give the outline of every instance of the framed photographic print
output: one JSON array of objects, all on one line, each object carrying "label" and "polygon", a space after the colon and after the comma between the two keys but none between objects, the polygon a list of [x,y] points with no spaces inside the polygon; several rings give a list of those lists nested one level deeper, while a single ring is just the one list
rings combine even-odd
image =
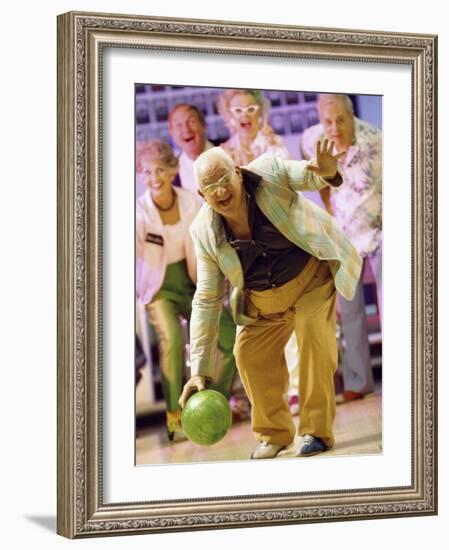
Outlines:
[{"label": "framed photographic print", "polygon": [[[173,256],[169,246],[176,223],[167,232],[159,219],[172,208],[173,196],[180,188],[194,194],[192,200],[197,211],[204,201],[199,197],[193,171],[193,161],[201,153],[220,143],[238,165],[245,165],[264,153],[290,160],[314,157],[314,133],[319,129],[317,103],[333,102],[334,96],[304,92],[139,84],[135,87],[136,131],[136,163],[137,233],[141,242],[136,248],[137,262],[147,263],[136,271],[137,314],[136,319],[137,344],[147,361],[140,366],[136,394],[136,464],[184,463],[248,459],[255,443],[251,430],[251,406],[238,373],[232,351],[236,338],[229,303],[225,307],[221,321],[213,386],[229,400],[233,420],[231,433],[220,442],[204,446],[192,444],[184,436],[180,420],[181,412],[178,402],[181,392],[184,367],[190,363],[188,324],[195,287],[184,264],[179,265],[180,254]],[[367,394],[361,406],[339,407],[335,426],[337,443],[326,456],[380,453],[382,448],[382,341],[380,316],[381,288],[377,293],[374,274],[367,259],[362,275],[364,296],[363,331],[347,338],[351,328],[340,321],[338,327],[339,367],[336,377],[336,387],[343,386],[344,358],[359,357],[360,340],[365,339],[363,369],[356,382],[351,372],[351,386]],[[382,97],[373,95],[345,96],[358,122],[358,133],[373,132],[379,175],[372,177],[381,188],[381,153]],[[292,336],[285,349],[290,380],[286,398],[293,416],[299,416],[299,397],[296,336]],[[176,165],[176,173],[165,197],[160,192],[160,180],[152,177],[151,168],[159,160]],[[299,441],[279,453],[279,458],[294,457]],[[305,192],[303,196],[324,207],[320,192]],[[381,191],[373,201],[377,213],[381,210]],[[159,195],[168,202],[158,211]],[[242,143],[250,143],[247,151],[237,146]],[[346,395],[339,391],[337,399],[342,400]],[[162,254],[163,246],[167,251],[167,261]],[[180,234],[186,235],[180,220]],[[172,309],[166,313],[167,302]],[[170,274],[175,269],[177,277]]]},{"label": "framed photographic print", "polygon": [[[436,368],[436,67],[437,37],[428,35],[328,29],[72,12],[58,17],[58,533],[71,538],[95,536],[422,515],[437,513]],[[171,429],[175,405],[164,377],[160,333],[145,300],[140,300],[136,268],[138,208],[151,179],[140,167],[147,148],[163,141],[172,153],[182,180],[182,149],[194,146],[195,132],[180,136],[173,115],[185,106],[196,115],[208,143],[225,147],[235,134],[256,128],[283,146],[288,159],[306,158],[305,135],[319,123],[320,96],[327,95],[349,98],[355,117],[381,134],[382,257],[382,294],[377,295],[373,267],[363,270],[364,295],[374,377],[373,394],[336,407],[334,448],[314,457],[296,457],[294,447],[281,451],[275,460],[248,460],[254,442],[243,386],[235,375],[226,396],[238,404],[230,432],[217,444],[202,448],[188,440],[174,441],[177,429]],[[231,105],[240,126],[225,123],[222,98],[233,89],[244,103]],[[179,323],[182,349],[180,379],[189,360],[188,312]],[[159,250],[167,235],[145,229],[144,242]],[[136,333],[140,338],[144,367],[136,377]],[[349,338],[337,333],[341,361]],[[237,165],[245,165],[263,152],[260,147]],[[139,412],[141,388],[150,411]],[[316,192],[307,199],[316,203],[325,200]],[[226,362],[223,349],[216,359],[219,366]],[[142,424],[140,416],[152,420]]]}]

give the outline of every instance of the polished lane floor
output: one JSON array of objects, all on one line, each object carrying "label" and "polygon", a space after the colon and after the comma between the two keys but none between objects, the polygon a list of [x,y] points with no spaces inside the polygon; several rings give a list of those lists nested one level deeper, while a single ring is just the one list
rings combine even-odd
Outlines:
[{"label": "polished lane floor", "polygon": [[[166,436],[165,425],[161,424],[139,430],[139,436],[136,441],[136,465],[202,462],[240,460],[248,459],[255,444],[249,421],[233,424],[229,433],[219,442],[213,446],[205,447],[196,445],[187,440],[175,442],[170,442]],[[336,443],[333,449],[314,457],[309,457],[308,460],[324,456],[376,454],[382,452],[382,398],[380,390],[360,400],[338,405],[334,428]],[[280,453],[279,457],[295,457],[295,452],[301,440],[298,436],[292,445]],[[294,417],[296,424],[299,417]]]}]

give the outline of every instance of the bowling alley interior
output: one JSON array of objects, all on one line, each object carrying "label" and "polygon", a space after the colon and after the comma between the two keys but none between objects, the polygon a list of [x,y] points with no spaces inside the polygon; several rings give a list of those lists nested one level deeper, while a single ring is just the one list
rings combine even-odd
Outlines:
[{"label": "bowling alley interior", "polygon": [[[147,174],[143,167],[154,164],[153,150],[168,151],[176,161],[164,160],[170,166],[173,189],[186,188],[199,209],[208,207],[197,196],[191,182],[186,185],[188,170],[192,171],[195,143],[201,149],[219,145],[236,155],[233,159],[236,165],[245,165],[276,145],[286,158],[299,161],[308,160],[306,140],[328,124],[320,107],[320,92],[310,91],[246,90],[238,92],[225,89],[141,83],[135,86],[136,158],[136,232],[147,205],[156,176]],[[181,409],[176,405],[184,386],[191,376],[190,331],[190,314],[195,285],[194,277],[188,273],[188,259],[174,252],[164,265],[146,264],[143,270],[139,268],[138,245],[136,245],[136,295],[135,320],[136,324],[135,397],[135,464],[139,466],[158,464],[176,464],[249,460],[256,444],[252,426],[252,408],[237,368],[228,375],[228,386],[224,394],[229,405],[231,420],[226,434],[218,442],[208,445],[197,444],[183,431]],[[362,259],[359,300],[362,305],[356,321],[338,295],[336,302],[335,342],[338,354],[337,367],[333,379],[335,392],[334,445],[324,452],[308,457],[297,457],[297,451],[302,439],[297,434],[293,443],[280,451],[275,459],[312,460],[335,456],[382,454],[382,350],[381,265],[371,260],[381,248],[381,213],[371,225],[369,237],[377,243],[360,252]],[[333,105],[346,110],[354,136],[342,164],[343,187],[346,183],[344,170],[348,171],[348,182],[366,170],[354,171],[363,153],[362,130],[369,129],[363,136],[382,135],[382,98],[378,96],[338,96]],[[169,295],[169,286],[180,274],[188,280],[188,290],[182,291],[183,305],[175,314],[176,341],[182,352],[172,372],[161,343],[161,316],[165,310],[154,304]],[[284,350],[289,379],[284,398],[296,427],[300,421],[302,404],[298,396],[298,387],[302,384],[296,365],[299,352],[293,335]],[[142,247],[153,247],[157,258],[163,258],[167,225],[173,225],[169,206],[158,209],[157,225],[150,229],[146,218]],[[306,191],[303,195],[317,207],[328,210],[338,224],[339,205],[318,191]],[[217,348],[215,359],[217,373],[226,370],[230,358]],[[152,268],[162,271],[161,279],[150,297],[144,277],[155,281]],[[363,386],[351,385],[356,369],[365,370]],[[224,307],[233,323],[229,307],[230,285],[226,283]],[[366,192],[371,182],[370,177],[358,187],[359,198]],[[377,193],[381,196],[381,165],[377,176]],[[374,205],[371,193],[367,213],[382,205]],[[357,235],[346,233],[357,249]],[[344,231],[351,224],[347,220],[340,225]],[[187,231],[184,226],[182,238],[186,238]],[[367,238],[360,239],[365,247]],[[371,156],[369,167],[375,162]]]}]

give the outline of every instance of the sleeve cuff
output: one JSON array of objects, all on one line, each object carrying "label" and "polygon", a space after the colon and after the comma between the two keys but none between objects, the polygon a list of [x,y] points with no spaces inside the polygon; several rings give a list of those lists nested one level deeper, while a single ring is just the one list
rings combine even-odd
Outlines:
[{"label": "sleeve cuff", "polygon": [[338,172],[332,178],[328,177],[323,177],[322,179],[326,181],[330,186],[334,187],[338,187],[343,183],[343,179],[340,173],[341,172],[336,171]]}]

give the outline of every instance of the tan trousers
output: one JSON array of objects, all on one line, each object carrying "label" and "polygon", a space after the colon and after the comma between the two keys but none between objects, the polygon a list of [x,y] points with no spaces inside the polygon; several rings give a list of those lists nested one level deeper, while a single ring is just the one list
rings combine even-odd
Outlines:
[{"label": "tan trousers", "polygon": [[332,427],[335,415],[335,396],[333,376],[337,366],[337,351],[335,317],[336,289],[327,262],[312,257],[298,276],[280,287],[262,291],[245,290],[246,314],[254,318],[254,322],[239,328],[234,351],[239,372],[252,407],[252,428],[257,440],[288,446],[294,439],[295,427],[285,396],[289,383],[289,376],[284,354],[284,349],[293,330],[295,331],[299,350],[299,392],[300,412],[298,434],[310,434],[321,438],[328,447],[332,447],[334,442]]}]

